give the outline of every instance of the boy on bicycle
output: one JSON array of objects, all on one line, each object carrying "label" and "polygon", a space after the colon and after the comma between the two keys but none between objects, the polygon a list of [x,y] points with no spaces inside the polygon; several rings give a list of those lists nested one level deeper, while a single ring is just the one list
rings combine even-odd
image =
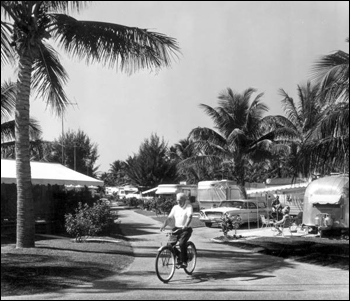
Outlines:
[{"label": "boy on bicycle", "polygon": [[[172,232],[177,235],[177,239],[179,243],[181,253],[177,255],[179,259],[179,263],[181,267],[187,267],[187,245],[186,247],[187,242],[191,236],[193,230],[189,226],[192,220],[193,208],[191,204],[187,199],[186,194],[182,193],[178,193],[176,196],[176,201],[179,203],[173,207],[171,211],[160,230],[160,231],[164,231],[170,220],[173,219],[175,220],[175,228],[172,229]],[[175,242],[171,244],[177,244]]]}]

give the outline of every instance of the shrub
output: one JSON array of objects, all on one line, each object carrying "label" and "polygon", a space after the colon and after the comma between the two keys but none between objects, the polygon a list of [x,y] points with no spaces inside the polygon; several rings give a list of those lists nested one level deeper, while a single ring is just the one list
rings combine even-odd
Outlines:
[{"label": "shrub", "polygon": [[87,204],[82,204],[80,201],[77,207],[74,214],[70,213],[65,215],[65,228],[67,233],[72,236],[76,238],[76,241],[81,241],[89,236],[93,236],[101,233],[110,231],[111,227],[114,223],[116,216],[111,213],[109,205],[102,201],[98,201],[91,207]]},{"label": "shrub", "polygon": [[64,232],[65,228],[65,215],[70,214],[68,213],[74,214],[79,203],[85,203],[91,207],[98,199],[98,195],[92,196],[87,188],[81,191],[69,190],[71,191],[58,191],[53,194],[54,202],[52,210],[53,210],[52,219],[55,223],[55,233],[60,233]]},{"label": "shrub", "polygon": [[137,198],[133,197],[131,198],[125,198],[124,201],[127,206],[133,207],[137,207],[139,204],[139,200]]}]

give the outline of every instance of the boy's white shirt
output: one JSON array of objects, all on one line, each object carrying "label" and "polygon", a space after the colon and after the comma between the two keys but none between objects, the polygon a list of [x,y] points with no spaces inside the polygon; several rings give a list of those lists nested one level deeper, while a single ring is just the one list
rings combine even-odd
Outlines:
[{"label": "boy's white shirt", "polygon": [[175,220],[175,227],[181,228],[185,226],[187,219],[187,217],[192,215],[193,213],[193,208],[191,204],[187,202],[184,208],[180,207],[180,205],[175,205],[172,209],[168,217],[170,218],[174,218]]}]

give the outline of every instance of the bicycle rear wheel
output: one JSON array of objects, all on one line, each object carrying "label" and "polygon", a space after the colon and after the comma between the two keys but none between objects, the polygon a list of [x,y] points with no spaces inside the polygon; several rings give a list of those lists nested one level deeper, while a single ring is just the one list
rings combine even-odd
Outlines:
[{"label": "bicycle rear wheel", "polygon": [[187,241],[187,256],[188,258],[187,263],[187,267],[183,270],[189,275],[191,275],[193,272],[196,266],[197,257],[197,253],[196,248],[193,242],[189,241],[188,243]]},{"label": "bicycle rear wheel", "polygon": [[155,263],[155,267],[157,276],[162,282],[167,283],[173,276],[175,272],[175,257],[172,251],[171,247],[165,246],[164,246],[159,249],[156,259]]}]

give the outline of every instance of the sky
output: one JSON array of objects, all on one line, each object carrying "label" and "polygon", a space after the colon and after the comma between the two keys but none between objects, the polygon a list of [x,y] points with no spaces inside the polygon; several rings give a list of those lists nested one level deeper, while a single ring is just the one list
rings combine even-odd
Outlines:
[{"label": "sky", "polygon": [[[297,87],[311,78],[311,67],[321,57],[341,49],[349,54],[349,44],[345,41],[349,36],[349,1],[207,1],[203,2],[195,1],[99,1],[92,4],[89,8],[74,16],[78,19],[108,22],[155,31],[177,39],[181,52],[180,56],[174,59],[171,67],[159,71],[141,70],[131,75],[97,65],[87,65],[69,57],[62,51],[60,59],[69,76],[66,92],[72,104],[68,106],[63,121],[63,130],[83,130],[98,147],[99,158],[96,164],[101,172],[107,172],[114,161],[123,160],[137,153],[142,142],[153,134],[157,134],[170,146],[187,137],[191,130],[199,126],[213,128],[212,121],[199,106],[202,102],[215,108],[218,104],[218,95],[228,88],[240,93],[251,87],[257,89],[257,93],[264,93],[262,100],[269,108],[268,115],[284,115],[278,90],[282,88],[297,101]],[[43,131],[43,139],[52,141],[62,134],[62,120],[50,111],[41,99],[31,99],[31,116],[39,120]],[[2,74],[2,80],[10,78],[12,73],[6,69]]]}]

